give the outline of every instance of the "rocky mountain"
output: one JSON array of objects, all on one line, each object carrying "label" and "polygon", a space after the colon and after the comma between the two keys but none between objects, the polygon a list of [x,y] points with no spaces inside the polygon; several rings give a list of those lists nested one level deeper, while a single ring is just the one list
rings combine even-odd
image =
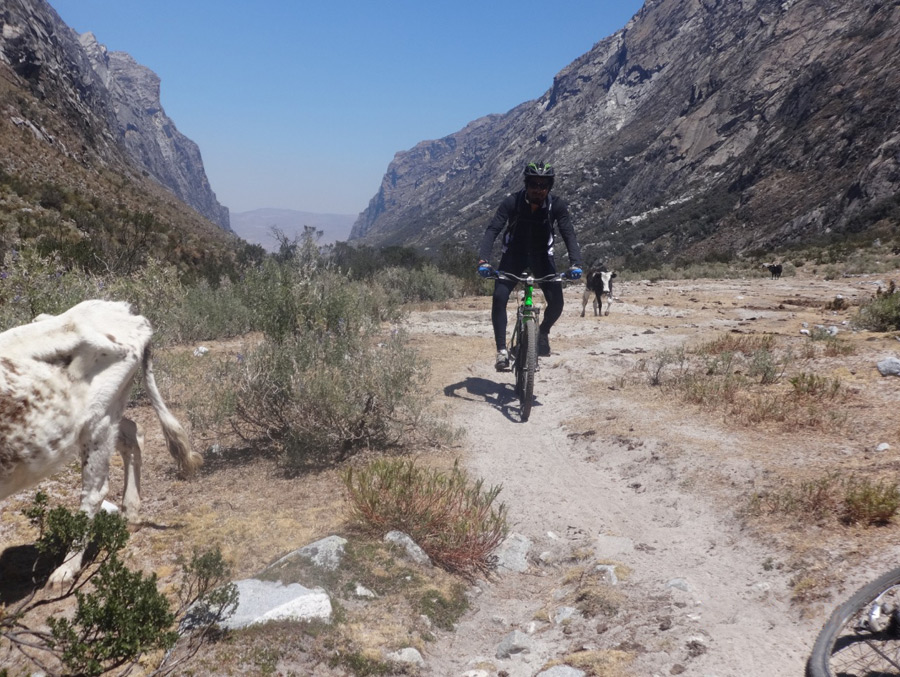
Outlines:
[{"label": "rocky mountain", "polygon": [[[197,145],[177,131],[159,103],[159,77],[123,52],[108,52],[90,33],[80,36],[65,24],[45,0],[4,0],[0,6],[0,63],[9,73],[5,86],[24,90],[33,101],[26,106],[21,98],[12,100],[6,107],[6,117],[56,148],[69,158],[84,163],[93,158],[105,165],[125,164],[157,182],[204,217],[224,229],[229,230],[229,211],[219,204],[209,184]],[[63,124],[65,131],[54,134],[49,132],[49,117]]]},{"label": "rocky mountain", "polygon": [[433,247],[450,239],[474,247],[501,197],[520,186],[522,166],[530,160],[550,161],[558,170],[557,192],[569,199],[586,258],[646,265],[679,257],[726,258],[818,242],[897,238],[900,218],[900,36],[900,2],[880,0],[648,0],[631,21],[560,72],[544,95],[503,114],[485,116],[446,138],[422,142],[394,157],[375,196],[355,224],[351,239],[370,244],[410,244]]},{"label": "rocky mountain", "polygon": [[114,109],[117,130],[131,158],[183,201],[196,209],[199,213],[226,230],[230,229],[228,208],[219,204],[207,178],[198,146],[178,131],[174,123],[165,113],[160,102],[160,78],[151,70],[139,64],[128,53],[117,51],[110,52],[89,32],[79,36],[79,42],[88,56],[93,69],[110,94]]},{"label": "rocky mountain", "polygon": [[265,208],[242,212],[231,213],[231,225],[234,233],[248,242],[260,245],[268,251],[277,251],[278,242],[273,233],[273,228],[278,229],[290,240],[303,233],[305,227],[311,227],[322,233],[319,243],[329,244],[339,241],[347,242],[357,215],[315,213],[286,209]]}]

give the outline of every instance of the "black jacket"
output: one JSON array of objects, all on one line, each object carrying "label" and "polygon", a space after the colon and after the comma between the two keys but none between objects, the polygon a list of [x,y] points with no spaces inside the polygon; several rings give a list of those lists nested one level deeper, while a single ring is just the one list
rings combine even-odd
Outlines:
[{"label": "black jacket", "polygon": [[554,225],[559,232],[567,248],[570,265],[581,267],[581,256],[569,215],[567,203],[561,198],[548,194],[542,207],[533,212],[526,200],[526,191],[523,189],[507,196],[500,205],[485,232],[480,245],[479,258],[489,262],[494,242],[498,235],[505,229],[501,251],[501,258],[508,253],[520,260],[525,260],[529,255],[543,255],[551,257],[554,238]]}]

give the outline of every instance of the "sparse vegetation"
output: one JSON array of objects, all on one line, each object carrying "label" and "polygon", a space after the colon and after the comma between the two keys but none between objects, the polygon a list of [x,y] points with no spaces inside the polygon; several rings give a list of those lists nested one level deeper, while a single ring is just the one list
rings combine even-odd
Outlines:
[{"label": "sparse vegetation", "polygon": [[895,481],[882,480],[874,481],[866,477],[829,473],[815,478],[787,484],[780,488],[754,494],[751,498],[749,508],[751,514],[783,515],[808,522],[835,520],[848,524],[858,524],[864,526],[882,525],[892,521],[900,505],[900,485]]},{"label": "sparse vegetation", "polygon": [[[763,336],[724,334],[692,349],[664,350],[640,362],[638,372],[648,375],[649,385],[670,388],[688,402],[710,410],[722,412],[732,420],[745,424],[777,423],[790,427],[835,427],[845,423],[840,410],[827,405],[838,397],[847,398],[851,396],[838,378],[826,377],[803,371],[795,372],[798,359],[789,346],[770,335]],[[843,353],[851,350],[829,335],[830,341],[824,353]],[[786,378],[792,389],[786,391],[782,385]]]},{"label": "sparse vegetation", "polygon": [[397,459],[379,459],[358,470],[350,468],[344,473],[344,482],[349,495],[353,519],[366,531],[382,534],[395,529],[406,533],[425,551],[434,562],[450,571],[469,576],[489,571],[492,567],[491,553],[501,542],[507,531],[505,504],[493,505],[502,488],[498,485],[485,490],[481,480],[472,482],[456,464],[448,474],[421,467],[411,460]]},{"label": "sparse vegetation", "polygon": [[883,332],[900,330],[900,293],[895,293],[892,288],[890,293],[878,294],[866,304],[862,305],[853,320],[854,326],[871,331]]},{"label": "sparse vegetation", "polygon": [[[169,650],[179,641],[177,626],[191,609],[202,608],[203,612],[183,641],[185,656],[190,657],[199,649],[211,628],[231,614],[237,603],[236,588],[228,582],[229,570],[217,550],[199,554],[184,568],[185,578],[177,611],[159,590],[155,573],[148,576],[125,566],[119,555],[128,540],[127,524],[122,516],[101,512],[90,521],[82,512],[73,513],[62,507],[49,508],[48,496],[39,492],[26,514],[39,531],[36,547],[38,557],[33,570],[49,572],[71,550],[91,546],[94,557],[59,594],[38,596],[42,580],[31,580],[29,593],[17,604],[4,610],[0,618],[0,634],[9,644],[6,650],[15,648],[43,670],[56,673],[61,665],[66,674],[92,676],[122,670],[116,674],[127,674],[142,657],[158,649]],[[64,603],[74,596],[77,603],[72,616],[64,613]],[[180,662],[173,661],[158,674],[169,674]],[[40,624],[47,607],[52,610],[44,629]]]}]

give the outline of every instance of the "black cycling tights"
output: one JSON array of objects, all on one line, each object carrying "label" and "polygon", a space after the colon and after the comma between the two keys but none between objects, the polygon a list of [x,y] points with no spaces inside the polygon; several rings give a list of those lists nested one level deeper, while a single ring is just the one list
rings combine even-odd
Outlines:
[{"label": "black cycling tights", "polygon": [[[511,293],[517,284],[515,280],[506,280],[496,279],[494,288],[491,315],[497,351],[506,348],[507,314],[507,305]],[[562,284],[558,282],[547,282],[539,284],[547,303],[539,329],[541,333],[548,333],[554,324],[562,314],[564,302]]]}]

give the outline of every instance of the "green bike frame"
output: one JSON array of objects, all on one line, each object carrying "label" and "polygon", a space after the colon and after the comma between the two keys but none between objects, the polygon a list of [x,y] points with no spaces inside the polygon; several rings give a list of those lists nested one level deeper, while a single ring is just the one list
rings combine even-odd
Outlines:
[{"label": "green bike frame", "polygon": [[502,279],[512,279],[525,285],[522,299],[517,309],[517,316],[510,343],[509,355],[515,377],[515,393],[521,404],[520,410],[522,422],[528,421],[533,404],[535,376],[538,366],[538,326],[541,308],[534,306],[534,283],[554,280],[559,281],[566,279],[566,274],[553,274],[537,279],[531,275],[521,276],[496,270],[495,276]]}]

